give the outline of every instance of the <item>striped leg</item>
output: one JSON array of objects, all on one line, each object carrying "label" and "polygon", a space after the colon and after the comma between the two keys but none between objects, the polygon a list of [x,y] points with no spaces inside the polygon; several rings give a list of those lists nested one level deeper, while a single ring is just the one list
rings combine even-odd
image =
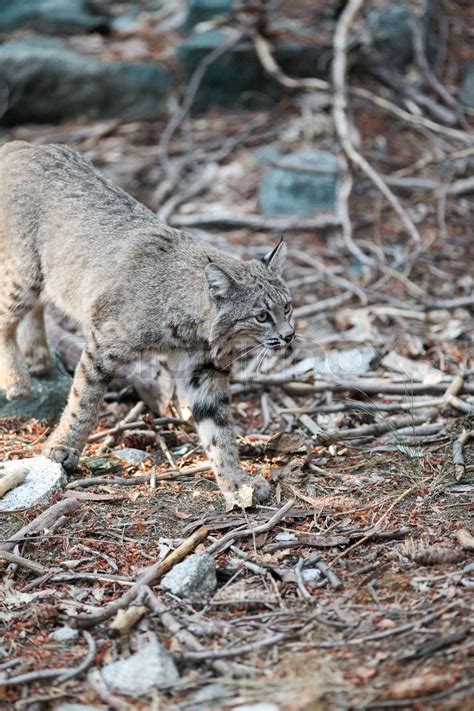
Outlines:
[{"label": "striped leg", "polygon": [[241,468],[230,408],[229,385],[229,372],[218,368],[210,360],[206,360],[203,355],[191,356],[184,352],[174,352],[170,357],[169,362],[178,386],[178,394],[191,408],[201,443],[212,465],[219,488],[224,494],[235,492],[244,484],[250,484],[254,488],[256,498],[261,501],[267,499],[271,488],[263,477],[250,477]]},{"label": "striped leg", "polygon": [[109,382],[113,376],[115,364],[112,359],[96,350],[86,347],[77,366],[71,390],[65,410],[57,427],[48,440],[42,454],[55,461],[61,463],[65,469],[72,470],[76,467],[81,452],[93,427],[97,420],[100,407]]}]

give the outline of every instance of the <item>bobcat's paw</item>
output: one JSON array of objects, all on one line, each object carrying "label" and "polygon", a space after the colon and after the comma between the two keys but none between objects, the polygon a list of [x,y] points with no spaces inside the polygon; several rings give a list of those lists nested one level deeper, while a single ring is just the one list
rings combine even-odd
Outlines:
[{"label": "bobcat's paw", "polygon": [[5,394],[7,400],[25,400],[29,398],[31,387],[31,382],[28,374],[24,375],[19,375],[15,374],[7,378],[4,387],[3,387]]},{"label": "bobcat's paw", "polygon": [[24,355],[30,374],[34,376],[40,377],[48,375],[52,369],[52,361],[49,349],[40,346],[34,351],[27,351]]},{"label": "bobcat's paw", "polygon": [[72,471],[76,468],[79,461],[80,453],[77,449],[71,448],[61,445],[47,445],[43,451],[44,456],[62,465],[63,468],[67,471]]}]

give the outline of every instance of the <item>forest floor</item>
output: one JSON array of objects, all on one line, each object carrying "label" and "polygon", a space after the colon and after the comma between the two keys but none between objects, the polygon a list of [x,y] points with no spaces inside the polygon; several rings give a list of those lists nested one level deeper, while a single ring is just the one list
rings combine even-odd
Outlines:
[{"label": "forest floor", "polygon": [[[288,269],[299,339],[291,352],[262,362],[251,357],[237,364],[233,381],[233,406],[243,467],[272,481],[272,499],[264,506],[227,512],[186,415],[178,411],[169,387],[159,409],[146,401],[125,421],[141,398],[131,382],[111,390],[79,467],[64,490],[43,507],[0,517],[2,542],[55,503],[73,501],[56,528],[42,528],[16,545],[17,563],[5,559],[0,618],[2,641],[0,707],[18,710],[52,709],[67,701],[104,708],[207,711],[266,701],[282,711],[337,709],[472,709],[473,601],[474,573],[472,527],[474,479],[474,391],[472,235],[472,193],[449,194],[449,186],[472,172],[474,147],[449,131],[432,132],[389,114],[381,107],[353,97],[351,107],[363,154],[384,176],[407,179],[394,188],[419,231],[423,249],[416,250],[399,218],[364,177],[357,174],[349,206],[354,238],[369,254],[382,254],[390,266],[406,250],[402,269],[357,262],[336,225],[287,224]],[[185,156],[190,174],[204,173],[202,184],[193,192],[186,183],[166,198],[158,190],[164,177],[158,148],[167,119],[137,122],[112,121],[54,127],[22,127],[2,131],[2,139],[68,143],[82,152],[112,179],[177,225],[185,225],[202,237],[245,257],[259,256],[276,242],[271,219],[252,225],[263,168],[255,159],[256,148],[272,143],[286,153],[314,147],[335,151],[334,129],[328,109],[304,110],[289,98],[270,110],[246,111],[244,131],[240,110],[188,118],[169,142],[168,154],[174,162]],[[136,590],[142,618],[121,636],[110,628],[113,616],[95,622],[93,616],[131,590],[148,566],[157,564],[201,528],[207,529],[188,545],[198,553],[209,549],[217,567],[217,589],[182,600],[160,587],[159,578]],[[156,639],[172,654],[180,680],[134,700],[104,685],[101,668],[136,651],[149,639]],[[1,461],[38,455],[50,428],[43,422],[14,418],[0,420]],[[110,450],[141,449],[150,456],[139,466],[128,464]],[[79,628],[79,635],[67,642],[54,640],[53,632],[66,623]],[[454,37],[451,57],[463,54],[467,39],[462,33]],[[55,669],[65,667],[76,672],[63,681]],[[238,217],[237,224],[224,224],[223,215]],[[71,325],[58,319],[56,326],[67,333]],[[34,675],[43,669],[52,672],[47,679]]]}]

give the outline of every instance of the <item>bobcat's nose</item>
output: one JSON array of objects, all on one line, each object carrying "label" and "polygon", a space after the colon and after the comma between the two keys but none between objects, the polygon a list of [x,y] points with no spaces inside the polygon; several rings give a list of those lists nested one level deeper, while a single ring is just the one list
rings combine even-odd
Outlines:
[{"label": "bobcat's nose", "polygon": [[295,331],[293,330],[292,332],[284,336],[282,336],[283,340],[287,343],[291,343],[295,336]]}]

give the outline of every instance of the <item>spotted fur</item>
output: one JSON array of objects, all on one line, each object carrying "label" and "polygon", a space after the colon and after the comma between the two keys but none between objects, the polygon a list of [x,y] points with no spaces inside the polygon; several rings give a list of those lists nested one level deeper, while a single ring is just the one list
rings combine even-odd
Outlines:
[{"label": "spotted fur", "polygon": [[[117,368],[152,352],[167,354],[182,397],[189,402],[201,440],[223,491],[231,491],[246,479],[239,462],[230,410],[229,368],[237,348],[256,343],[271,349],[283,348],[293,337],[290,295],[282,276],[285,246],[280,244],[263,260],[241,262],[186,233],[180,232],[160,223],[152,212],[106,180],[89,162],[65,145],[34,146],[17,140],[0,149],[0,248],[3,261],[0,276],[0,387],[9,399],[28,397],[31,373],[42,376],[51,366],[44,329],[43,306],[50,302],[80,324],[87,341],[75,374],[67,406],[58,425],[45,446],[46,455],[73,470],[97,417],[103,395]],[[268,493],[262,482],[260,494]]]}]

